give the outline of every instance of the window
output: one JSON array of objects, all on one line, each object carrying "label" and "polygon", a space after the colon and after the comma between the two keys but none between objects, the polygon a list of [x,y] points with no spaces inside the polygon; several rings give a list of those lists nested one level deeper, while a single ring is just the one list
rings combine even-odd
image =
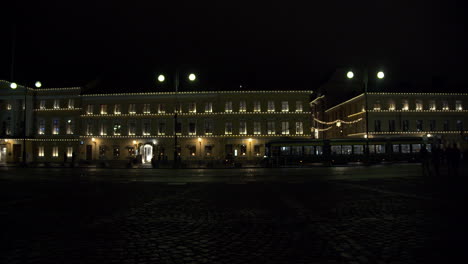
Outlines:
[{"label": "window", "polygon": [[89,114],[93,114],[94,112],[94,105],[92,104],[88,104],[87,107],[87,112],[85,113]]},{"label": "window", "polygon": [[353,154],[357,155],[361,155],[365,152],[363,152],[364,146],[362,145],[353,145]]},{"label": "window", "polygon": [[462,131],[463,129],[463,121],[461,120],[457,120],[457,129],[458,131]]},{"label": "window", "polygon": [[443,102],[442,100],[442,110],[449,110],[449,106],[448,101],[444,100]]},{"label": "window", "polygon": [[59,153],[58,146],[53,146],[52,151],[52,156],[54,157],[58,157],[59,155]]},{"label": "window", "polygon": [[66,134],[70,135],[73,134],[74,126],[73,127],[73,122],[70,118],[68,121],[67,119],[66,128]]},{"label": "window", "polygon": [[196,113],[196,104],[195,102],[191,102],[190,104],[189,102],[189,113]]},{"label": "window", "polygon": [[181,113],[183,112],[182,105],[182,103],[177,103],[174,108],[174,112]]},{"label": "window", "polygon": [[93,135],[93,125],[92,121],[88,121],[88,123],[86,125],[86,134],[89,135]]},{"label": "window", "polygon": [[429,123],[429,130],[431,131],[435,131],[436,129],[436,120],[430,120]]},{"label": "window", "polygon": [[289,110],[289,106],[288,101],[282,101],[281,106],[282,112],[288,112]]},{"label": "window", "polygon": [[114,159],[118,159],[120,156],[120,147],[118,146],[114,146],[113,149],[113,155]]},{"label": "window", "polygon": [[296,101],[296,112],[302,112],[303,110],[303,105],[302,101]]},{"label": "window", "polygon": [[158,135],[165,135],[166,131],[166,123],[162,122],[160,122],[158,126]]},{"label": "window", "polygon": [[254,125],[253,134],[257,135],[261,134],[261,122],[254,122],[253,125]]},{"label": "window", "polygon": [[113,134],[116,135],[121,135],[121,123],[117,121],[117,122],[114,123],[113,128]]},{"label": "window", "polygon": [[41,119],[40,121],[39,119],[38,126],[38,134],[40,135],[44,135],[45,133],[45,120]]},{"label": "window", "polygon": [[381,120],[374,120],[374,131],[377,132],[381,132]]},{"label": "window", "polygon": [[114,114],[116,115],[120,115],[121,113],[121,105],[119,104],[115,104],[114,107]]},{"label": "window", "polygon": [[158,104],[158,113],[165,113],[165,104]]},{"label": "window", "polygon": [[455,103],[455,109],[459,111],[463,110],[462,101],[460,100],[456,100]]},{"label": "window", "polygon": [[232,134],[232,122],[226,122],[225,125],[225,134],[229,134],[228,135]]},{"label": "window", "polygon": [[261,112],[261,102],[259,101],[254,101],[254,105],[253,110],[255,112]]},{"label": "window", "polygon": [[419,153],[421,149],[421,144],[411,144],[412,149],[412,153]]},{"label": "window", "polygon": [[259,156],[261,155],[260,150],[261,152],[261,146],[259,145],[254,145],[254,154],[255,156]]},{"label": "window", "polygon": [[104,136],[107,135],[107,125],[105,121],[102,121],[100,125],[100,135]]},{"label": "window", "polygon": [[247,134],[247,128],[246,121],[240,121],[239,126],[239,134],[242,134],[240,135],[245,134],[243,135]]},{"label": "window", "polygon": [[409,130],[409,120],[403,120],[402,126],[402,130],[406,132],[407,131]]},{"label": "window", "polygon": [[44,157],[44,146],[39,146],[38,149],[38,157]]},{"label": "window", "polygon": [[445,131],[449,131],[450,130],[449,121],[447,120],[445,120],[443,126],[443,130]]},{"label": "window", "polygon": [[191,135],[196,135],[196,125],[195,121],[191,121],[193,122],[189,122],[188,130],[188,134]]},{"label": "window", "polygon": [[395,120],[389,120],[388,127],[388,131],[391,132],[395,132]]},{"label": "window", "polygon": [[59,133],[59,121],[58,119],[54,119],[53,121],[52,128],[52,134],[54,135],[58,135]]},{"label": "window", "polygon": [[212,102],[206,102],[205,105],[205,112],[210,113],[212,112]]},{"label": "window", "polygon": [[239,104],[239,112],[246,112],[246,101],[240,101]]},{"label": "window", "polygon": [[225,112],[232,112],[232,103],[233,102],[229,101],[225,103]]},{"label": "window", "polygon": [[181,135],[182,133],[182,124],[181,122],[177,122],[175,125],[175,131],[176,135]]},{"label": "window", "polygon": [[204,129],[205,135],[212,135],[213,131],[213,121],[211,120],[205,120],[204,125]]},{"label": "window", "polygon": [[288,135],[289,133],[289,123],[288,121],[284,121],[283,123],[282,121],[282,134],[284,135]]},{"label": "window", "polygon": [[268,106],[267,111],[270,112],[274,112],[275,110],[275,108],[274,101],[268,101]]},{"label": "window", "polygon": [[416,129],[419,133],[419,131],[423,131],[423,120],[416,120]]},{"label": "window", "polygon": [[136,112],[136,105],[134,104],[129,104],[128,111],[129,114],[135,114]]},{"label": "window", "polygon": [[105,104],[101,104],[100,107],[100,114],[104,115],[107,114],[107,105]]},{"label": "window", "polygon": [[68,108],[70,109],[74,109],[75,105],[74,103],[74,99],[68,99]]},{"label": "window", "polygon": [[245,156],[247,151],[247,146],[243,144],[241,145],[240,146],[240,154],[243,156]]},{"label": "window", "polygon": [[151,135],[151,130],[150,132],[151,128],[150,121],[146,120],[144,120],[142,126],[142,134],[145,136]]},{"label": "window", "polygon": [[267,134],[272,135],[276,134],[275,127],[275,122],[273,121],[268,121],[267,124]]},{"label": "window", "polygon": [[69,146],[67,148],[67,157],[72,157],[73,153],[73,147]]},{"label": "window", "polygon": [[46,101],[45,100],[41,100],[40,102],[39,109],[46,109]]},{"label": "window", "polygon": [[212,146],[208,145],[206,145],[205,148],[205,155],[207,156],[211,156],[212,154]]},{"label": "window", "polygon": [[130,121],[128,124],[128,135],[136,135],[136,125],[135,121]]},{"label": "window", "polygon": [[151,113],[150,104],[143,104],[143,113],[145,114],[149,114]]},{"label": "window", "polygon": [[303,133],[303,122],[296,122],[296,134],[298,134],[302,135]]},{"label": "window", "polygon": [[430,100],[429,103],[429,110],[433,111],[436,110],[436,104],[435,100]]},{"label": "window", "polygon": [[192,156],[196,156],[196,146],[194,145],[189,145],[188,147],[190,155]]},{"label": "window", "polygon": [[393,100],[389,100],[388,103],[388,110],[393,111],[396,109],[395,101]]},{"label": "window", "polygon": [[409,105],[408,100],[404,99],[402,101],[402,110],[406,111],[409,110]]},{"label": "window", "polygon": [[352,145],[343,145],[342,148],[342,154],[349,155],[353,154],[352,153]]},{"label": "window", "polygon": [[60,100],[56,99],[54,101],[53,108],[55,109],[59,109],[60,107]]},{"label": "window", "polygon": [[11,110],[12,109],[12,105],[11,102],[8,101],[7,104],[7,108],[6,106],[7,110]]},{"label": "window", "polygon": [[416,100],[415,103],[415,108],[418,112],[419,111],[423,110],[423,105],[422,100]]},{"label": "window", "polygon": [[381,110],[381,105],[379,100],[377,100],[374,104],[373,110]]}]

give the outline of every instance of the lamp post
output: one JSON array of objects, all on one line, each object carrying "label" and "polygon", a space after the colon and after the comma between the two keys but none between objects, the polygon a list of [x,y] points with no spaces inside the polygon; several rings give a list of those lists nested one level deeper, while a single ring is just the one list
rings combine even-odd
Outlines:
[{"label": "lamp post", "polygon": [[[97,147],[96,140],[94,137],[91,139],[95,146],[95,151],[93,152],[97,153]],[[96,160],[97,159],[97,155],[95,155]]]},{"label": "lamp post", "polygon": [[[368,160],[369,156],[369,139],[368,112],[368,81],[369,79],[368,74],[368,70],[369,69],[365,68],[361,71],[363,74],[362,79],[364,88],[365,104],[365,117],[366,131],[365,135],[366,141],[366,147],[365,152],[367,160]],[[376,75],[378,79],[382,79],[386,76],[385,75],[383,71],[378,71]],[[347,77],[348,79],[352,79],[354,77],[354,73],[352,71],[348,71],[347,73]]]},{"label": "lamp post", "polygon": [[200,153],[200,160],[202,158],[202,154],[201,143],[202,139],[200,137],[198,138]]},{"label": "lamp post", "polygon": [[249,145],[249,158],[252,158],[252,138],[250,138],[248,139]]},{"label": "lamp post", "polygon": [[[182,109],[178,109],[179,105],[178,104],[178,91],[180,79],[179,78],[179,72],[176,70],[174,81],[175,94],[176,98],[174,116],[174,166],[172,167],[177,168],[178,166],[178,147],[177,130],[178,126],[177,117],[178,111]],[[188,80],[192,82],[196,80],[196,76],[193,72],[188,75]],[[159,82],[163,83],[166,79],[164,75],[160,74],[157,78]]]}]

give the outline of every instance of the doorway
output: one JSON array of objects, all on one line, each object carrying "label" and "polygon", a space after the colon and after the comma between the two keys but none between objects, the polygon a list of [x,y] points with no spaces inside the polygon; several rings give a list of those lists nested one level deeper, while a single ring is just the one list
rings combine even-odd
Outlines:
[{"label": "doorway", "polygon": [[92,159],[92,145],[87,145],[86,148],[86,159],[87,161],[91,161]]},{"label": "doorway", "polygon": [[14,144],[13,147],[13,162],[15,162],[15,163],[20,161],[21,157],[21,144]]},{"label": "doorway", "polygon": [[140,152],[142,156],[142,163],[147,163],[151,162],[151,160],[153,156],[153,146],[150,144],[146,144],[140,147]]}]

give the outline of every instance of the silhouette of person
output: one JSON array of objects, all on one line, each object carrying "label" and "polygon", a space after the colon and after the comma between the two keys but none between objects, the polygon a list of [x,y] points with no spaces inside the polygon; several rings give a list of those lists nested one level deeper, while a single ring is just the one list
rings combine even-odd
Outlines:
[{"label": "silhouette of person", "polygon": [[421,149],[420,150],[420,154],[422,165],[422,172],[423,176],[430,176],[429,161],[429,154],[427,149],[425,145],[422,145]]},{"label": "silhouette of person", "polygon": [[434,172],[436,177],[439,177],[440,175],[440,171],[441,153],[442,155],[441,151],[442,151],[438,145],[434,145],[436,146],[432,149],[432,164],[434,168]]}]

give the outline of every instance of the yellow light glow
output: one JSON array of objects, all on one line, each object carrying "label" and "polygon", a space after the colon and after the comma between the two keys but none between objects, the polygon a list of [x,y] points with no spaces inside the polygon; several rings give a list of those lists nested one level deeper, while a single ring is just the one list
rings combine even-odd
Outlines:
[{"label": "yellow light glow", "polygon": [[94,138],[92,138],[92,142],[95,142],[97,140]]},{"label": "yellow light glow", "polygon": [[189,78],[190,81],[194,81],[196,79],[196,75],[192,73],[191,73],[188,78]]},{"label": "yellow light glow", "polygon": [[36,81],[35,83],[35,87],[40,88],[42,85],[40,81]]},{"label": "yellow light glow", "polygon": [[133,140],[133,144],[136,144],[138,142],[135,140]]},{"label": "yellow light glow", "polygon": [[384,72],[380,71],[377,73],[377,77],[380,79],[383,79],[385,76]]},{"label": "yellow light glow", "polygon": [[165,80],[165,76],[161,74],[158,76],[158,81],[160,82],[164,82]]},{"label": "yellow light glow", "polygon": [[249,137],[248,142],[252,142],[252,138],[250,138]]},{"label": "yellow light glow", "polygon": [[17,84],[13,82],[13,83],[10,84],[10,88],[12,89],[16,89],[17,88]]},{"label": "yellow light glow", "polygon": [[352,71],[348,71],[347,74],[347,78],[352,79],[354,77],[354,73]]},{"label": "yellow light glow", "polygon": [[198,141],[199,142],[203,141],[202,140],[199,136]]}]

